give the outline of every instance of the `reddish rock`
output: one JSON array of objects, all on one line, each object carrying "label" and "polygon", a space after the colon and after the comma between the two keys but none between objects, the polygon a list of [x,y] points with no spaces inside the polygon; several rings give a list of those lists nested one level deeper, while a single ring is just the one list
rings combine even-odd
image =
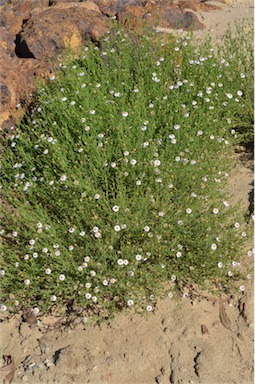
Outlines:
[{"label": "reddish rock", "polygon": [[21,59],[16,56],[12,57],[8,53],[8,48],[5,50],[1,45],[0,50],[0,92],[1,96],[0,117],[0,122],[2,129],[9,129],[13,124],[15,119],[14,114],[17,118],[16,106],[22,99],[32,91],[34,87],[33,82],[37,76],[42,76],[49,72],[50,68],[43,63],[33,59]]},{"label": "reddish rock", "polygon": [[86,3],[68,3],[57,6],[52,6],[41,12],[33,14],[25,25],[23,31],[20,35],[20,43],[21,49],[27,47],[27,52],[30,52],[30,57],[34,57],[42,61],[46,61],[55,57],[61,53],[63,49],[69,47],[73,49],[77,49],[87,40],[97,41],[108,30],[107,25],[108,19],[104,16],[95,8],[92,10],[87,8]]},{"label": "reddish rock", "polygon": [[135,6],[139,5],[140,6],[144,5],[149,1],[135,0],[94,0],[94,1],[98,6],[99,7],[101,12],[106,15],[112,17],[117,15],[117,13],[122,12],[125,7],[130,6]]},{"label": "reddish rock", "polygon": [[165,28],[181,29],[188,30],[192,28],[195,30],[202,29],[204,28],[203,24],[199,22],[198,18],[194,13],[189,11],[185,11],[187,5],[192,3],[187,0],[185,1],[169,1],[163,0],[156,3],[147,2],[145,6],[135,6],[129,5],[123,8],[117,15],[118,20],[125,25],[130,28],[141,25],[144,20],[149,27],[155,27],[157,26]]}]

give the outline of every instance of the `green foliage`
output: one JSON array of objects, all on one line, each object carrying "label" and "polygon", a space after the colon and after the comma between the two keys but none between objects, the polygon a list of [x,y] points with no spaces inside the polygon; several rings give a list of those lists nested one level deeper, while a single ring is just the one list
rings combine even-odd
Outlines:
[{"label": "green foliage", "polygon": [[[238,39],[228,39],[220,52],[215,52],[208,41],[198,47],[190,36],[174,38],[170,36],[164,43],[159,34],[148,33],[140,37],[114,30],[96,46],[90,44],[74,62],[63,62],[53,78],[39,88],[32,108],[20,124],[17,133],[6,141],[2,169],[2,194],[7,204],[4,210],[2,260],[2,301],[12,310],[24,306],[39,307],[41,313],[71,304],[88,315],[108,316],[119,308],[133,306],[138,310],[152,311],[157,296],[166,294],[164,290],[172,297],[172,292],[186,284],[197,284],[203,288],[228,291],[240,274],[237,267],[243,238],[242,219],[235,207],[231,208],[224,190],[231,164],[229,159],[233,146],[248,136],[246,128],[250,124],[252,61],[247,64]],[[238,44],[238,51],[232,50]]]}]

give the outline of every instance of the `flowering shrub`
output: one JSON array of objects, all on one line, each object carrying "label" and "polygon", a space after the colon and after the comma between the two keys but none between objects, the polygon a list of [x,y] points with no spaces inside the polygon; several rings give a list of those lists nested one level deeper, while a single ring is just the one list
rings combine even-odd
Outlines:
[{"label": "flowering shrub", "polygon": [[224,56],[214,50],[208,41],[195,48],[196,42],[188,36],[171,37],[165,42],[157,35],[137,37],[116,31],[101,40],[99,46],[89,45],[74,62],[62,62],[53,77],[39,88],[32,108],[22,121],[15,134],[6,140],[2,169],[2,192],[5,203],[2,231],[3,240],[2,261],[2,310],[31,306],[36,313],[71,305],[85,315],[108,316],[118,308],[133,307],[137,310],[153,311],[157,295],[174,296],[174,292],[186,284],[225,291],[231,288],[231,281],[238,279],[242,242],[246,237],[244,218],[231,206],[224,190],[231,164],[229,157],[234,145],[242,140],[241,130],[244,115],[248,115],[252,73],[245,56],[225,45]]}]

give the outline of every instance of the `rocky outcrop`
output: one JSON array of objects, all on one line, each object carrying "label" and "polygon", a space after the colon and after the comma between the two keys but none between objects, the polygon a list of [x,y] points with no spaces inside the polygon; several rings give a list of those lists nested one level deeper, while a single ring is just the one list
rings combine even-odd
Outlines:
[{"label": "rocky outcrop", "polygon": [[48,74],[51,70],[49,62],[55,61],[62,52],[68,47],[77,52],[82,45],[86,44],[86,41],[97,41],[112,27],[112,17],[116,18],[119,22],[133,29],[137,26],[142,26],[145,20],[149,28],[158,26],[163,28],[202,29],[202,25],[193,11],[215,9],[202,0],[77,0],[0,0],[0,94],[1,98],[0,123],[2,129],[6,129],[14,124],[17,113],[16,105],[28,95],[33,89],[33,82],[34,78]]}]

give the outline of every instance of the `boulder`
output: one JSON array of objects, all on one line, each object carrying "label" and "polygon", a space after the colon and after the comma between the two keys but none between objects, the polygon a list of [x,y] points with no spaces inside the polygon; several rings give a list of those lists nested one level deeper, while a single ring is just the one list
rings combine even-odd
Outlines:
[{"label": "boulder", "polygon": [[64,49],[68,47],[74,50],[78,49],[85,41],[89,40],[96,41],[108,31],[107,24],[108,20],[106,16],[102,15],[96,5],[91,0],[88,4],[84,3],[78,3],[74,2],[61,4],[49,7],[39,13],[35,12],[23,27],[23,31],[19,35],[19,56],[22,56],[22,50],[27,58],[28,55],[42,61],[46,61],[52,59],[61,54]]}]

